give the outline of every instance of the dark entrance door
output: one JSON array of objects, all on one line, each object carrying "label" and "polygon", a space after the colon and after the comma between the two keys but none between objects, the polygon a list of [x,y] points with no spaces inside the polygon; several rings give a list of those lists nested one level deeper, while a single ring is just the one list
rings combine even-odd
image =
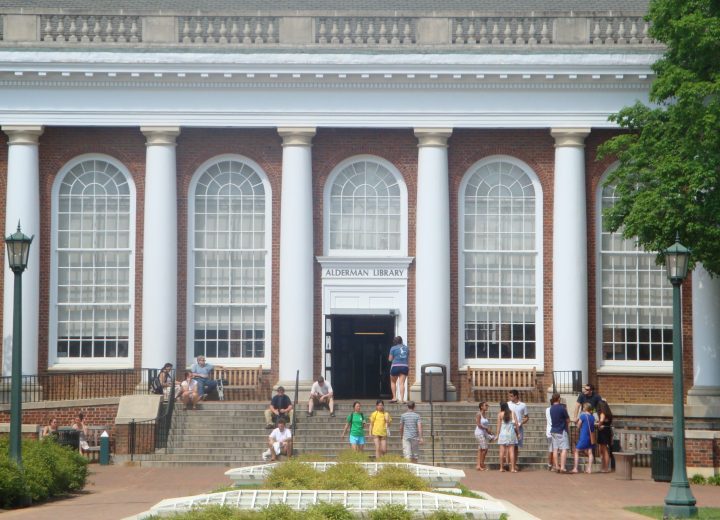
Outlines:
[{"label": "dark entrance door", "polygon": [[386,315],[349,315],[345,316],[335,315],[330,318],[332,322],[332,349],[330,354],[332,371],[332,385],[335,396],[340,399],[370,399],[390,396],[388,354],[395,331],[395,317]]}]

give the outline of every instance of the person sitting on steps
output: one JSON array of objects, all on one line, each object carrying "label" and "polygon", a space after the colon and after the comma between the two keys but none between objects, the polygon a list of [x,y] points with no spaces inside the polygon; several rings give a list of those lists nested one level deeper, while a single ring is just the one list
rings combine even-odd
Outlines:
[{"label": "person sitting on steps", "polygon": [[194,379],[198,384],[198,394],[200,400],[205,400],[209,394],[217,390],[217,382],[211,377],[215,366],[206,362],[205,356],[201,355],[197,357],[197,362],[192,365],[190,369]]},{"label": "person sitting on steps", "polygon": [[326,405],[329,409],[331,418],[335,416],[334,407],[333,391],[331,386],[321,375],[312,386],[310,396],[308,403],[308,410],[307,415],[311,417],[314,413],[314,406],[320,407]]},{"label": "person sitting on steps", "polygon": [[280,386],[277,389],[277,394],[273,397],[269,406],[264,412],[266,424],[266,428],[273,428],[276,422],[281,418],[285,418],[287,423],[292,424],[294,415],[293,406],[291,400],[285,393],[284,387]]},{"label": "person sitting on steps", "polygon": [[185,380],[181,384],[180,399],[185,405],[186,409],[197,409],[197,402],[199,401],[198,388],[198,382],[193,377],[193,373],[190,371],[184,371]]},{"label": "person sitting on steps", "polygon": [[277,422],[277,427],[272,431],[268,437],[268,444],[269,448],[263,454],[263,459],[267,460],[269,457],[272,461],[276,461],[278,456],[282,455],[286,455],[288,458],[292,456],[293,448],[292,433],[290,429],[286,427],[286,422],[284,418],[279,418]]}]

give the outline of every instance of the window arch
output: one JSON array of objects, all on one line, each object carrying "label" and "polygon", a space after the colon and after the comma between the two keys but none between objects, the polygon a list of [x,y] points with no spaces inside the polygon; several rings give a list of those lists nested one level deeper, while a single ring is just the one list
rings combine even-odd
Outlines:
[{"label": "window arch", "polygon": [[621,231],[613,233],[605,231],[602,212],[616,202],[615,186],[601,183],[598,192],[599,208],[598,215],[599,245],[598,278],[600,282],[598,289],[598,363],[606,368],[626,366],[669,369],[672,361],[672,287],[666,276],[664,267],[655,263],[656,254],[647,252],[632,239],[623,239]]},{"label": "window arch", "polygon": [[188,358],[203,355],[210,359],[235,365],[269,363],[270,297],[270,269],[271,191],[265,175],[257,164],[242,156],[229,155],[215,158],[202,165],[194,176],[190,186],[189,237]]},{"label": "window arch", "polygon": [[51,336],[50,363],[73,365],[132,366],[134,289],[135,207],[135,188],[128,171],[122,164],[110,157],[98,155],[87,155],[76,158],[62,169],[54,184],[52,200]]},{"label": "window arch", "polygon": [[331,255],[351,254],[356,255],[401,255],[407,252],[407,189],[399,172],[388,162],[380,158],[368,155],[349,158],[337,166],[329,177],[326,187],[325,204],[326,251]]},{"label": "window arch", "polygon": [[541,190],[536,177],[525,163],[508,157],[499,156],[484,159],[469,169],[460,185],[460,291],[461,361],[470,364],[542,364],[542,320],[541,231]]}]

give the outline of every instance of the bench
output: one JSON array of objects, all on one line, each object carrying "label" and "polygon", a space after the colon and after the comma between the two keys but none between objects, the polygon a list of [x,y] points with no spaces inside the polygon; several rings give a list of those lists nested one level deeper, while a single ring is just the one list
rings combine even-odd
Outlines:
[{"label": "bench", "polygon": [[87,434],[84,439],[88,446],[83,447],[79,431],[69,427],[58,427],[58,443],[62,445],[69,446],[79,451],[79,453],[88,457],[92,460],[99,457],[101,436],[104,431],[109,431],[111,427],[105,426],[86,426]]},{"label": "bench", "polygon": [[535,368],[527,369],[503,369],[475,368],[469,367],[467,370],[467,401],[474,401],[474,391],[507,391],[515,389],[521,392],[532,392],[533,396],[536,397],[537,391],[537,376]]},{"label": "bench", "polygon": [[246,390],[251,394],[253,400],[258,400],[262,382],[262,365],[255,367],[214,367],[213,376],[218,382],[218,396],[220,400],[225,400],[225,392]]},{"label": "bench", "polygon": [[614,440],[619,440],[622,452],[631,453],[635,455],[633,462],[635,466],[650,466],[651,442],[650,437],[653,432],[636,430],[627,430],[614,428]]}]

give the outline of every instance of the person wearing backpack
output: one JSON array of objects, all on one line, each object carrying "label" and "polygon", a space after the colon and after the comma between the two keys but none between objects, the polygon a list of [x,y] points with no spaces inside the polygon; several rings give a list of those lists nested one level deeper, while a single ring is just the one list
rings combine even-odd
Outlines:
[{"label": "person wearing backpack", "polygon": [[349,439],[351,447],[355,451],[363,451],[365,443],[365,429],[366,419],[361,411],[361,406],[360,402],[356,401],[353,404],[353,411],[347,418],[346,423],[341,438],[344,438],[349,429],[350,431]]}]

